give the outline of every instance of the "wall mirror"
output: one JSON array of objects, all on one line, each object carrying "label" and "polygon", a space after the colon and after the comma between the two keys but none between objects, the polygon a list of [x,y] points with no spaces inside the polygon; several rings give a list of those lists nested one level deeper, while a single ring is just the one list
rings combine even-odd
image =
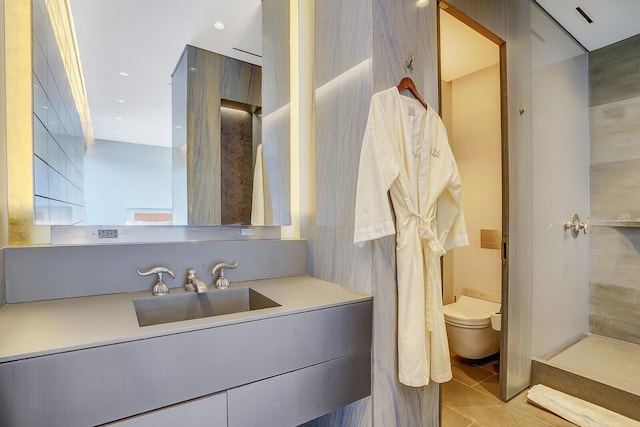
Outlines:
[{"label": "wall mirror", "polygon": [[[34,148],[35,224],[68,225],[225,225],[221,222],[190,224],[174,220],[172,156],[176,156],[176,147],[172,147],[173,134],[183,132],[182,126],[172,119],[172,76],[187,45],[260,67],[262,75],[262,105],[253,107],[253,113],[259,115],[259,123],[252,127],[262,145],[263,172],[270,185],[269,196],[272,212],[260,225],[285,225],[290,223],[288,158],[289,142],[289,90],[288,1],[278,0],[70,0],[76,36],[93,129],[94,142],[85,148],[82,161],[84,170],[75,186],[82,189],[84,204],[78,216],[67,222],[57,219],[55,206],[61,205],[55,197],[41,197],[38,182],[46,182],[47,188],[63,188],[62,182],[70,180],[61,159],[59,169],[51,171],[53,163],[50,146],[45,166],[38,156],[38,134],[55,139],[55,132],[34,120]],[[37,33],[38,21],[47,15],[36,13],[45,1],[33,0],[34,38],[47,39]],[[50,83],[45,96],[49,106],[48,117],[53,117],[52,110],[59,110],[49,93],[53,91]],[[246,158],[247,167],[255,171],[256,146]],[[45,55],[51,55],[52,43],[49,37],[49,43],[38,41]],[[230,192],[240,191],[227,182],[220,182],[220,187]],[[34,75],[38,73],[39,63],[34,40]],[[47,207],[45,221],[38,213],[39,202]],[[34,118],[39,107],[38,93],[34,92]],[[73,188],[59,191],[71,199]],[[48,75],[51,82],[51,65],[39,75]],[[49,173],[48,178],[38,180],[38,175]],[[53,173],[57,182],[50,181]],[[220,114],[218,110],[206,114]],[[195,157],[200,151],[194,147]]]}]

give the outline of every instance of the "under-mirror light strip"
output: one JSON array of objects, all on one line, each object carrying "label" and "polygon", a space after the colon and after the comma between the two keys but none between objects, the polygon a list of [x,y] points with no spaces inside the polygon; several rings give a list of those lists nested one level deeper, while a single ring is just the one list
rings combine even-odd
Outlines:
[{"label": "under-mirror light strip", "polygon": [[73,23],[72,11],[68,0],[46,0],[47,9],[51,23],[55,22],[59,25],[52,25],[53,31],[55,36],[72,92],[76,107],[80,116],[85,142],[90,143],[93,139],[93,130],[84,80],[75,30]]},{"label": "under-mirror light strip", "polygon": [[314,41],[314,7],[313,0],[299,3],[299,70],[300,82],[299,86],[300,136],[299,148],[300,152],[300,220],[301,236],[305,235],[305,228],[311,226],[316,211],[315,202],[316,198],[315,187],[315,150],[313,126],[313,71],[314,65],[313,61]]}]

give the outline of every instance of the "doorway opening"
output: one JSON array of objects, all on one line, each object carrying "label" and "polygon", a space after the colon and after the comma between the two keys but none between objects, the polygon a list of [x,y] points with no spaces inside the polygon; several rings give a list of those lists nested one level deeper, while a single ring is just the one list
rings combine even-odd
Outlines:
[{"label": "doorway opening", "polygon": [[[443,260],[443,302],[446,306],[459,300],[461,295],[493,302],[500,316],[494,316],[494,325],[500,332],[491,330],[497,346],[477,353],[470,351],[464,357],[456,353],[452,342],[458,339],[448,326],[454,380],[478,391],[490,394],[503,401],[507,401],[505,369],[507,359],[505,352],[488,354],[500,348],[506,349],[507,314],[505,309],[507,300],[508,260],[508,176],[506,90],[506,46],[503,40],[444,1],[439,1],[440,111],[461,178],[463,187],[462,201],[470,245],[448,253]],[[444,387],[443,402],[446,397]]]}]

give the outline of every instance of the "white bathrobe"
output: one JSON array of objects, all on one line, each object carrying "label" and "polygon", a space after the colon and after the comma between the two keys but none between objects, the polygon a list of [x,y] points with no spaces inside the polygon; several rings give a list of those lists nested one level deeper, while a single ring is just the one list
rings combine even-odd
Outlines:
[{"label": "white bathrobe", "polygon": [[[361,152],[356,200],[354,243],[360,246],[368,241],[396,233],[396,246],[398,293],[398,366],[400,383],[416,387],[427,385],[430,379],[436,382],[447,382],[452,376],[442,304],[440,258],[448,249],[469,244],[461,204],[461,180],[448,141],[445,127],[437,114],[430,106],[427,110],[415,99],[400,95],[396,87],[373,94]],[[389,190],[395,216],[395,227],[387,195]]]}]

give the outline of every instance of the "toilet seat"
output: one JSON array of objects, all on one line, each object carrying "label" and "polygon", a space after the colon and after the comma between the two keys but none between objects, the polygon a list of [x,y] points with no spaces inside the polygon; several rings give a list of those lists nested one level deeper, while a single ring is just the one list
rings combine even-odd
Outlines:
[{"label": "toilet seat", "polygon": [[500,310],[500,304],[494,302],[471,297],[462,294],[455,303],[444,305],[443,310],[446,323],[467,328],[483,328],[489,326],[491,322],[490,314]]}]

